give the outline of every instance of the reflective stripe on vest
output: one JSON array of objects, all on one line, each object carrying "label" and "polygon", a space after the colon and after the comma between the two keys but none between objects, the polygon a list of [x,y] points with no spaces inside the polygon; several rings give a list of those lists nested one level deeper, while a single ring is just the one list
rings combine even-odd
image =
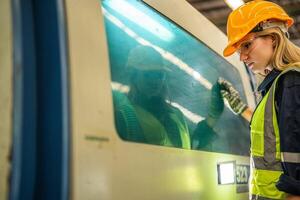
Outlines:
[{"label": "reflective stripe on vest", "polygon": [[274,200],[272,199],[268,198],[255,195],[251,195],[250,200]]},{"label": "reflective stripe on vest", "polygon": [[[278,123],[273,121],[273,116],[275,112],[275,116],[276,115],[273,102],[274,100],[274,92],[277,79],[276,79],[272,85],[269,92],[265,106],[264,125],[264,158],[267,164],[269,165],[275,162],[276,162],[276,152],[277,152],[281,151],[276,143],[276,134],[275,129],[279,126],[274,125],[274,123]],[[277,137],[279,136],[278,134]]]},{"label": "reflective stripe on vest", "polygon": [[253,118],[251,122],[251,158],[252,162],[251,187],[250,186],[251,199],[284,199],[285,194],[277,189],[275,185],[282,173],[281,160],[282,156],[287,163],[287,160],[298,162],[299,160],[299,154],[284,153],[280,154],[280,145],[279,130],[276,116],[274,95],[278,79],[281,75],[291,70],[295,70],[300,72],[300,69],[293,67],[284,71],[276,78],[268,92],[257,107],[253,115]]},{"label": "reflective stripe on vest", "polygon": [[271,163],[270,161],[270,163],[266,163],[265,159],[262,157],[253,156],[251,157],[253,160],[253,164],[255,169],[265,170],[282,171],[282,169],[281,162],[277,160]]},{"label": "reflective stripe on vest", "polygon": [[285,152],[281,152],[281,156],[282,162],[296,163],[300,163],[300,153]]}]

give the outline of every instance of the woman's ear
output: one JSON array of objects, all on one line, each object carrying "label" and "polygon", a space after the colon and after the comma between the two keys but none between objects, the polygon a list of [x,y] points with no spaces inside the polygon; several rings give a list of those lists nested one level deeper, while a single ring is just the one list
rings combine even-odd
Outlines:
[{"label": "woman's ear", "polygon": [[273,47],[277,46],[276,45],[276,37],[274,35],[270,35],[272,42]]},{"label": "woman's ear", "polygon": [[272,47],[275,48],[276,46],[276,37],[272,35],[270,35],[270,38],[272,42]]}]

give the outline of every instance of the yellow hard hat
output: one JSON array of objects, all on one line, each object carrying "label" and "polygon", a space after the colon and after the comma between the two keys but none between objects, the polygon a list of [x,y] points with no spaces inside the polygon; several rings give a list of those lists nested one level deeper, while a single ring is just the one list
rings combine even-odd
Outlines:
[{"label": "yellow hard hat", "polygon": [[247,3],[239,7],[231,12],[228,18],[227,25],[227,29],[228,43],[226,47],[223,52],[223,55],[226,56],[232,55],[237,49],[236,44],[245,36],[250,32],[259,24],[268,20],[272,20],[281,21],[285,23],[288,28],[294,23],[294,20],[287,15],[283,8],[276,4],[268,1],[259,0],[255,0]]}]

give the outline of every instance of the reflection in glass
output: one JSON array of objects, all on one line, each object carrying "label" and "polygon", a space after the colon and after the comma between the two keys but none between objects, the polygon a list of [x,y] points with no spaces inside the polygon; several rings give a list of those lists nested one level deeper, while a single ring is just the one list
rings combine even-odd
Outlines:
[{"label": "reflection in glass", "polygon": [[226,107],[224,110],[224,103],[220,100],[216,80],[221,76],[233,83],[245,100],[242,83],[238,71],[221,57],[201,42],[187,33],[175,24],[166,19],[139,1],[133,0],[125,2],[170,32],[173,38],[172,40],[163,40],[154,33],[144,28],[147,24],[138,25],[134,20],[129,19],[130,15],[125,16],[113,8],[113,4],[109,4],[110,1],[104,0],[103,7],[109,50],[116,122],[116,126],[120,137],[126,140],[174,147],[198,149],[209,151],[247,155],[249,146],[248,130],[247,123],[237,116],[233,115]]},{"label": "reflection in glass", "polygon": [[152,48],[147,46],[137,46],[130,51],[126,65],[126,72],[129,78],[129,86],[130,90],[126,96],[120,93],[114,92],[117,130],[122,138],[127,140],[152,144],[190,149],[190,139],[188,127],[184,117],[180,110],[174,107],[165,101],[168,99],[168,90],[166,78],[169,69],[164,65],[162,56]]}]

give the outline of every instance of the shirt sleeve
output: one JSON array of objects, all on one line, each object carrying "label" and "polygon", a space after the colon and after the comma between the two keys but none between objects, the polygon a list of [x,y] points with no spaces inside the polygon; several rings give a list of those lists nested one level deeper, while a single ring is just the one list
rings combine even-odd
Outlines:
[{"label": "shirt sleeve", "polygon": [[283,158],[282,164],[284,173],[280,179],[277,185],[279,189],[288,193],[299,195],[300,193],[300,73],[295,71],[290,71],[280,77],[277,88],[276,93],[277,118],[279,127],[280,137],[280,142],[281,154]]}]

